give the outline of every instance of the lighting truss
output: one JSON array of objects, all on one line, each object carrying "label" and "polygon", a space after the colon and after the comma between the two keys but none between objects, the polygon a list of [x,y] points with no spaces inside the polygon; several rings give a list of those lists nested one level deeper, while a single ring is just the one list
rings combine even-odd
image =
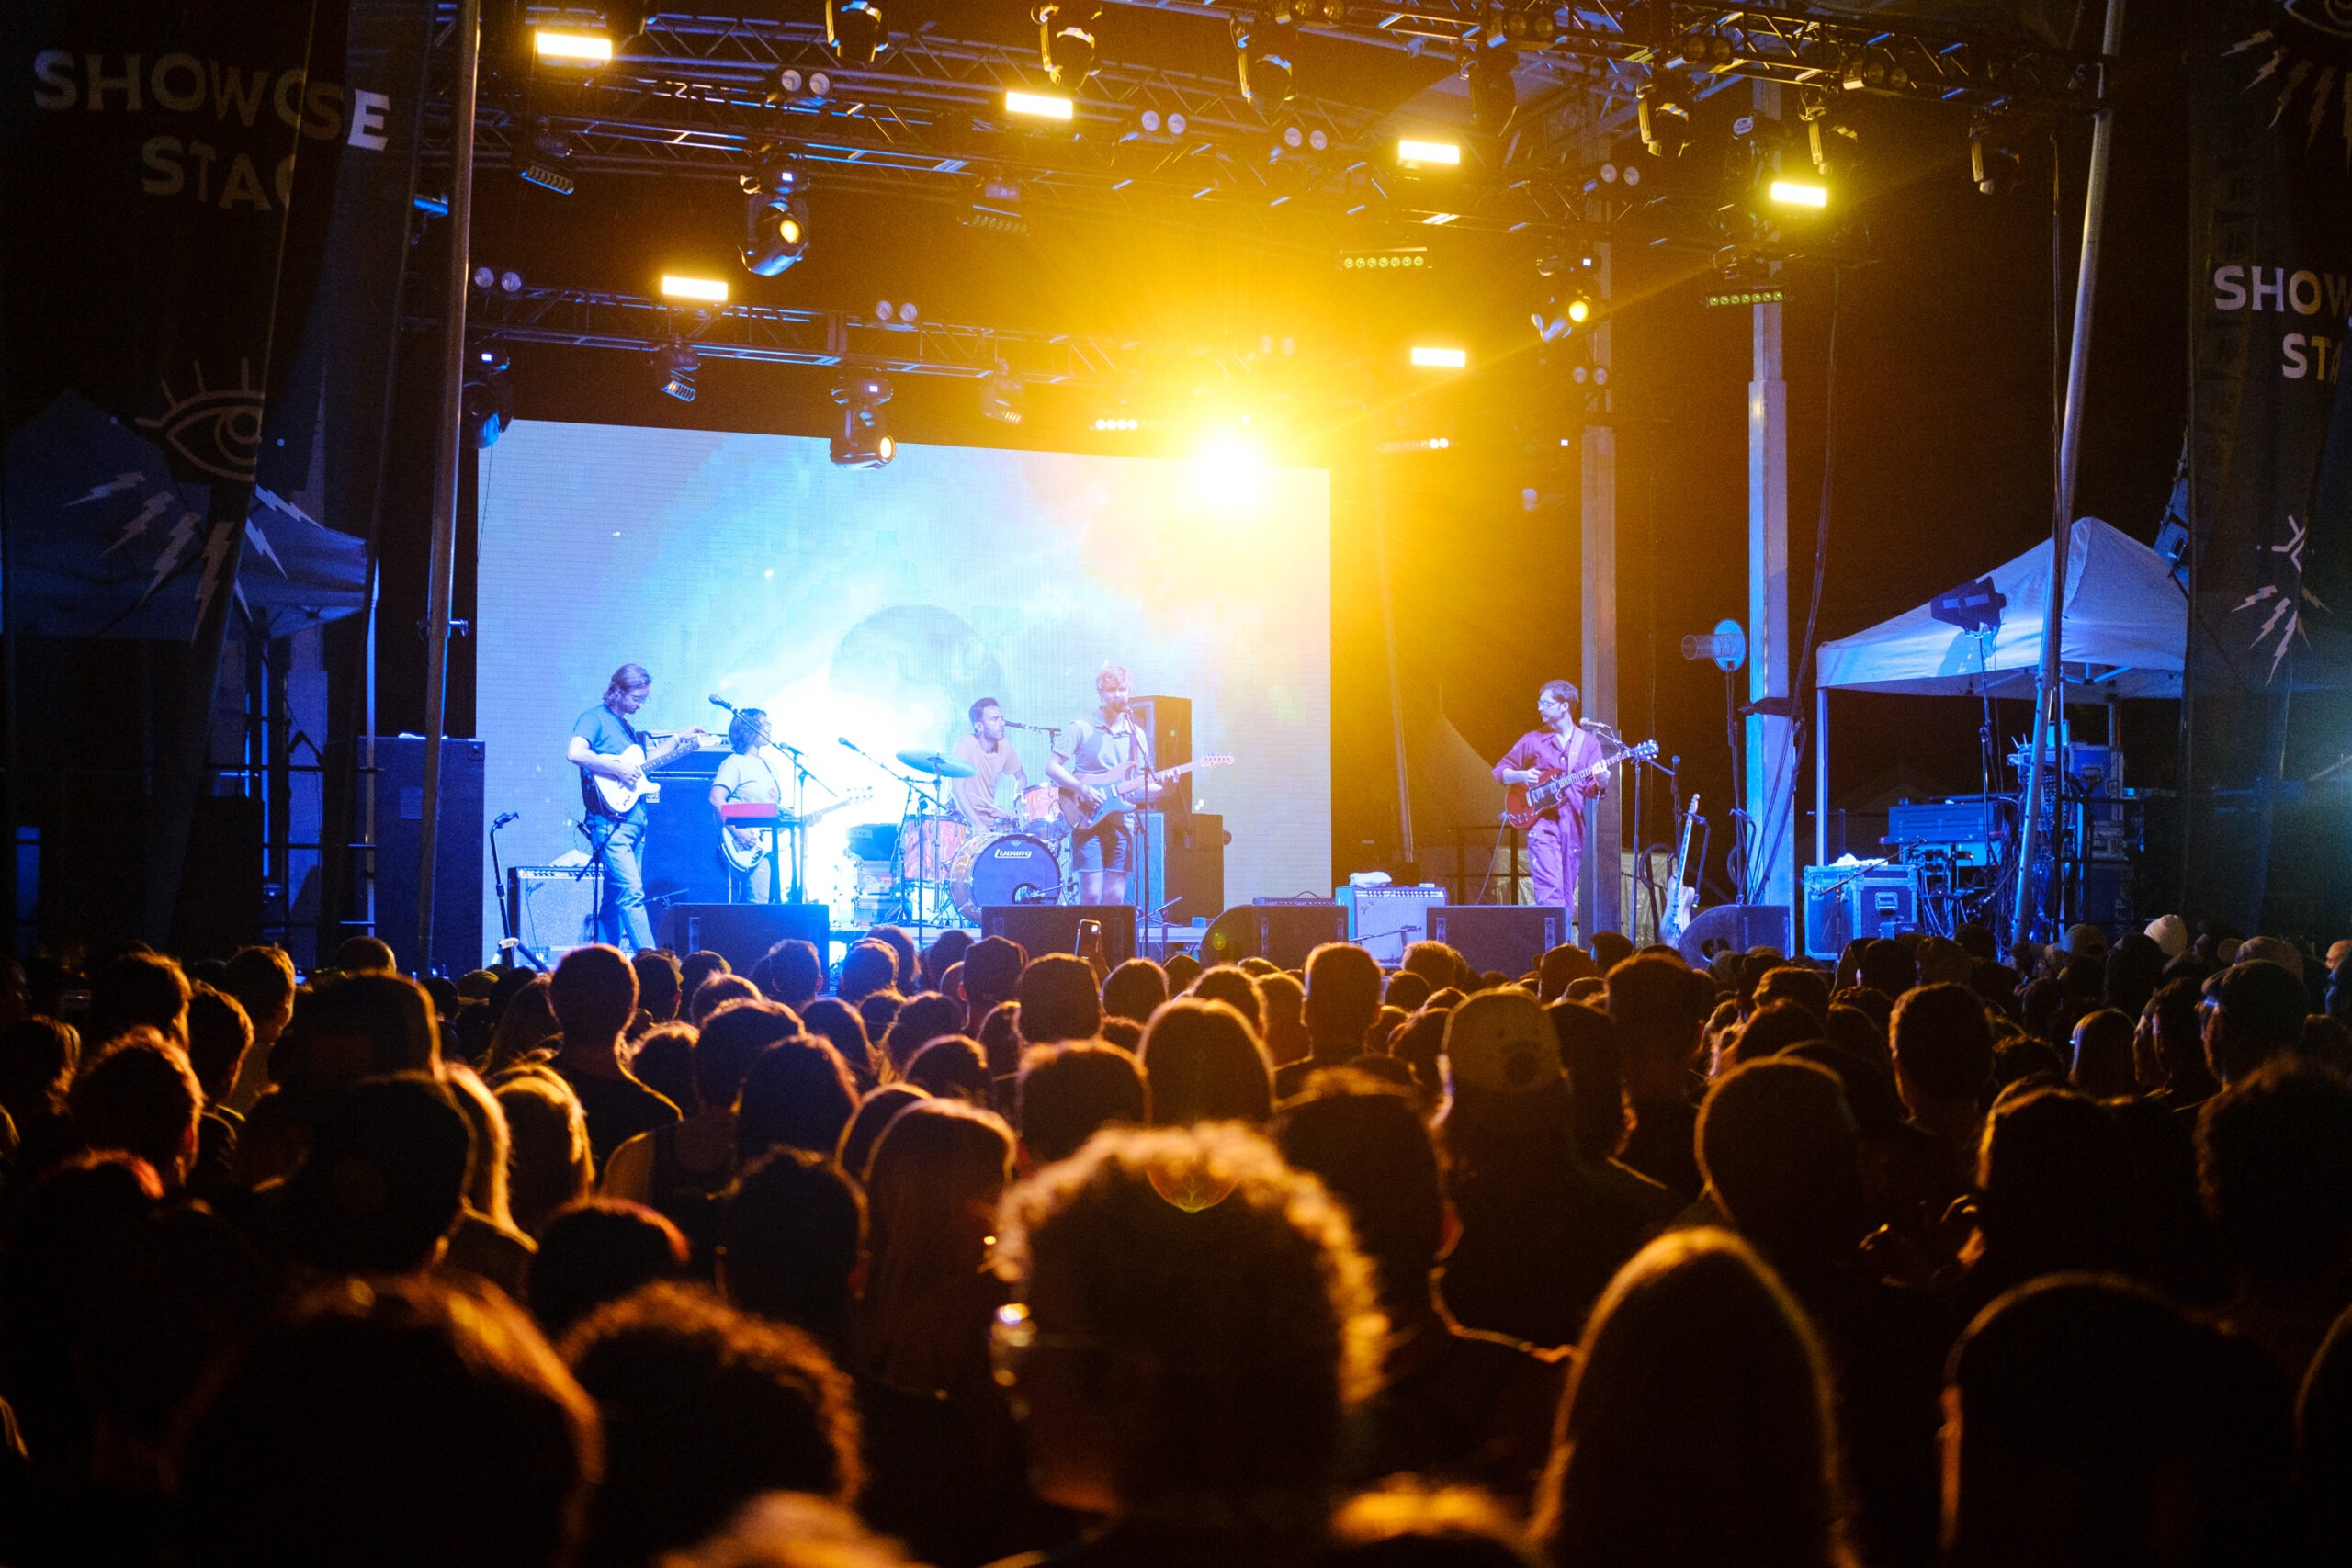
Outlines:
[{"label": "lighting truss", "polygon": [[[736,304],[716,310],[683,310],[649,296],[528,287],[517,294],[481,300],[469,312],[469,326],[503,344],[532,344],[649,353],[673,340],[684,343],[703,360],[737,359],[770,364],[831,367],[849,362],[889,375],[933,375],[978,379],[1008,368],[1028,383],[1071,384],[1115,383],[1134,377],[1148,355],[1148,347],[1132,340],[1001,329],[928,321],[884,327],[862,312],[797,310]],[[412,329],[427,329],[435,323],[413,320]]]},{"label": "lighting truss", "polygon": [[[1581,57],[1629,67],[1684,66],[1707,73],[1834,91],[1861,90],[1932,101],[1954,100],[1983,107],[2086,112],[2100,106],[2105,86],[2098,54],[1863,17],[1801,13],[1784,8],[1701,4],[1691,0],[1574,0],[1557,12],[1562,36],[1549,43],[1516,42],[1521,59]],[[1444,0],[1403,6],[1347,1],[1339,20],[1302,20],[1303,30],[1326,36],[1379,42],[1417,51],[1434,44],[1466,52],[1495,12],[1478,0]],[[1112,4],[1206,17],[1227,17],[1233,8],[1188,0],[1107,0]]]},{"label": "lighting truss", "polygon": [[[843,69],[824,48],[821,27],[756,19],[662,15],[608,64],[593,73],[500,83],[494,70],[477,128],[477,157],[485,168],[518,167],[530,159],[534,130],[560,132],[574,151],[566,166],[578,175],[639,171],[729,181],[763,156],[788,155],[818,169],[818,184],[831,187],[967,201],[985,175],[1018,180],[1029,200],[1077,214],[1207,218],[1228,223],[1238,209],[1268,216],[1268,237],[1296,236],[1296,220],[1340,220],[1375,210],[1411,222],[1436,198],[1399,186],[1389,163],[1381,111],[1307,96],[1293,98],[1272,122],[1241,98],[1234,81],[1114,61],[1097,68],[1067,134],[1041,134],[1005,117],[1001,95],[1042,82],[1034,50],[918,33],[896,36],[873,69]],[[1589,220],[1581,185],[1557,146],[1533,132],[1515,138],[1510,157],[1446,191],[1442,204],[1469,231],[1577,227]],[[1605,102],[1611,78],[1577,63],[1552,115],[1524,114],[1528,125],[1574,125],[1577,83]],[[1275,155],[1281,129],[1323,132],[1322,152]],[[427,163],[445,162],[448,130],[445,109],[428,118]],[[1184,117],[1183,135],[1141,132],[1145,109]],[[788,68],[800,73],[804,92],[774,100],[776,75]],[[829,78],[822,97],[804,91],[810,74]]]}]

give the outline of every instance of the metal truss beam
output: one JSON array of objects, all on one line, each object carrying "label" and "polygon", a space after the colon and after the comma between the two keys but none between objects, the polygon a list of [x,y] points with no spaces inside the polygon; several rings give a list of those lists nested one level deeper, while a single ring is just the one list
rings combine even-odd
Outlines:
[{"label": "metal truss beam", "polygon": [[479,333],[503,342],[648,352],[672,342],[686,342],[704,358],[821,367],[853,364],[895,375],[929,375],[977,378],[1003,367],[1035,384],[1106,384],[1128,380],[1139,374],[1150,351],[1137,341],[927,321],[890,327],[848,312],[784,309],[740,304],[716,309],[680,308],[643,296],[528,287],[516,295],[477,294],[469,317]]}]

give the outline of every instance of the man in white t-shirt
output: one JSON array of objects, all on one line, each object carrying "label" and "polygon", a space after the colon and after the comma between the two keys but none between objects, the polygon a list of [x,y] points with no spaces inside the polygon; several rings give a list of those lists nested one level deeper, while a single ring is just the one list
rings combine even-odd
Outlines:
[{"label": "man in white t-shirt", "polygon": [[[784,792],[782,774],[775,764],[768,717],[763,709],[738,708],[727,732],[732,753],[723,760],[714,778],[709,798],[714,809],[732,803],[753,802],[780,805]],[[730,835],[737,855],[729,862],[729,902],[770,902],[775,880],[767,860],[774,842],[767,831],[722,828],[722,832]],[[736,862],[749,854],[758,857],[748,870],[738,869]]]}]

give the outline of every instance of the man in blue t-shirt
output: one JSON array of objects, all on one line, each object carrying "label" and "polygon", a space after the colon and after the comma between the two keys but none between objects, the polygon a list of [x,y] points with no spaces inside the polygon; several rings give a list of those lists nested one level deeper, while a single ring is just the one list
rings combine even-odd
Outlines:
[{"label": "man in blue t-shirt", "polygon": [[[581,716],[567,747],[567,759],[580,770],[583,811],[582,825],[605,869],[605,896],[598,901],[597,922],[599,939],[641,952],[655,943],[644,908],[643,844],[649,818],[642,795],[646,773],[699,741],[706,731],[696,727],[648,749],[645,735],[629,721],[650,696],[650,677],[642,666],[631,663],[616,670],[602,702]],[[618,786],[630,797],[625,810],[607,799],[600,780]]]}]

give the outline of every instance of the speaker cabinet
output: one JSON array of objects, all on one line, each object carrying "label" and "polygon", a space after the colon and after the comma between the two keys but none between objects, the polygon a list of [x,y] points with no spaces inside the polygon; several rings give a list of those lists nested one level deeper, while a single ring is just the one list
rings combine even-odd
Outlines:
[{"label": "speaker cabinet", "polygon": [[1791,909],[1785,906],[1724,905],[1699,911],[1677,943],[1686,962],[1695,968],[1705,968],[1713,953],[1727,949],[1743,952],[1762,946],[1787,954],[1791,939]]},{"label": "speaker cabinet", "polygon": [[1193,761],[1193,699],[1179,696],[1149,695],[1130,698],[1136,722],[1149,737],[1153,766],[1166,768]]},{"label": "speaker cabinet", "polygon": [[523,947],[550,967],[571,950],[596,942],[595,914],[604,883],[601,869],[593,863],[564,866],[511,866],[507,868],[507,902],[510,923]]},{"label": "speaker cabinet", "polygon": [[821,963],[831,966],[829,909],[822,904],[683,903],[670,906],[662,929],[664,944],[680,956],[705,949],[720,953],[737,974],[746,972],[778,942],[794,939],[808,942],[816,948]]},{"label": "speaker cabinet", "polygon": [[1424,914],[1426,939],[1445,943],[1459,952],[1475,972],[1497,971],[1510,980],[1537,967],[1543,952],[1571,941],[1570,911],[1564,906],[1501,905],[1430,906]]},{"label": "speaker cabinet", "polygon": [[483,743],[477,739],[445,739],[442,744],[437,821],[434,948],[428,964],[415,953],[424,739],[420,736],[379,737],[375,743],[376,771],[371,781],[375,803],[375,934],[391,946],[403,970],[459,975],[483,964]]},{"label": "speaker cabinet", "polygon": [[1366,948],[1384,967],[1400,967],[1406,946],[1425,936],[1427,910],[1446,903],[1446,889],[1434,884],[1342,887],[1337,890],[1340,902],[1349,910],[1348,939]]},{"label": "speaker cabinet", "polygon": [[1185,924],[1196,917],[1213,919],[1223,908],[1223,853],[1229,838],[1220,814],[1187,814],[1153,811],[1137,813],[1139,850],[1144,864],[1130,873],[1128,889],[1136,907],[1163,910],[1170,924]]},{"label": "speaker cabinet", "polygon": [[1888,937],[1920,929],[1921,869],[1916,865],[1877,865],[1862,866],[1815,865],[1804,868],[1804,947],[1807,957],[1836,960],[1851,940]]},{"label": "speaker cabinet", "polygon": [[1105,960],[1114,966],[1136,955],[1136,910],[1126,905],[992,905],[982,908],[980,926],[981,937],[1005,937],[1020,944],[1033,959],[1046,953],[1074,953],[1080,921],[1092,919],[1102,923]]},{"label": "speaker cabinet", "polygon": [[1285,969],[1299,969],[1314,948],[1324,943],[1346,941],[1348,911],[1337,902],[1318,901],[1308,903],[1256,903],[1227,909],[1213,922],[1199,952],[1204,964],[1233,963],[1250,956],[1262,957]]}]

